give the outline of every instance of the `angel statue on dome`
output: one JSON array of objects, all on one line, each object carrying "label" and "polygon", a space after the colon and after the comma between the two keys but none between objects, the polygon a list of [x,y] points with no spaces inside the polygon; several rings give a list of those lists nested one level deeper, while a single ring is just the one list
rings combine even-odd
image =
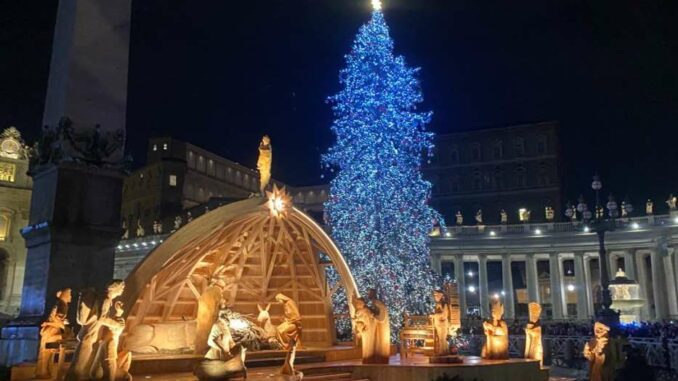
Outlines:
[{"label": "angel statue on dome", "polygon": [[264,135],[260,143],[259,148],[259,155],[257,163],[257,168],[259,172],[260,176],[260,191],[261,195],[264,195],[265,190],[269,183],[271,178],[272,152],[272,147],[270,139],[268,135]]}]

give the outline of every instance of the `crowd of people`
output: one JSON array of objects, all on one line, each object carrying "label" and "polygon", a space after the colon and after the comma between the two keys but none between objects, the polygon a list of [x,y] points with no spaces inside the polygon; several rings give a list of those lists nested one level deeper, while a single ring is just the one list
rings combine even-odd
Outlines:
[{"label": "crowd of people", "polygon": [[[661,322],[643,322],[636,324],[625,324],[620,327],[622,334],[630,338],[656,338],[672,340],[678,338],[678,322],[670,321],[665,321]],[[593,331],[593,321],[587,322],[560,322],[542,321],[543,336],[590,336]],[[461,332],[463,334],[483,334],[482,324],[483,320],[477,316],[471,316],[463,322]],[[508,323],[509,333],[512,335],[523,335],[525,326],[527,322],[523,320],[517,319]]]}]

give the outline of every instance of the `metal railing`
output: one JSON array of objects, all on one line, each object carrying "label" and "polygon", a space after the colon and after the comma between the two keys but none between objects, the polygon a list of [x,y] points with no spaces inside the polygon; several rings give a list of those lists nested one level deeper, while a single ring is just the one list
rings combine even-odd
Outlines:
[{"label": "metal railing", "polygon": [[[584,336],[545,336],[543,340],[545,364],[549,364],[564,368],[581,369],[586,368],[587,363],[582,354],[584,346],[591,338]],[[628,344],[635,348],[640,350],[651,367],[665,369],[678,373],[678,340],[662,340],[658,338],[632,338],[628,338]],[[479,356],[485,339],[483,335],[460,335],[456,340],[460,354]],[[509,338],[509,356],[517,358],[524,356],[525,336],[512,334]]]},{"label": "metal railing", "polygon": [[[486,225],[466,225],[448,226],[447,231],[439,236],[433,238],[442,239],[449,238],[460,235],[464,236],[471,235],[486,235],[493,231],[496,234],[532,234],[562,233],[581,232],[585,225],[582,221],[575,221],[573,222],[528,223],[518,224]],[[678,219],[674,218],[669,215],[654,215],[649,216],[626,218],[618,218],[616,221],[619,229],[638,229],[650,227],[657,227],[678,225]]]}]

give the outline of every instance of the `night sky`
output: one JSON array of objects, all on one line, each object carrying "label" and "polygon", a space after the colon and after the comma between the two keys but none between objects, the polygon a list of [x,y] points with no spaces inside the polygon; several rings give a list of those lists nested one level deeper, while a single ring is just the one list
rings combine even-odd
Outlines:
[{"label": "night sky", "polygon": [[[592,172],[600,171],[607,191],[630,196],[639,210],[647,197],[654,197],[657,205],[671,192],[678,192],[676,137],[678,128],[678,6],[674,0],[658,1],[572,1],[384,0],[385,13],[399,54],[405,55],[408,64],[420,67],[425,101],[423,107],[436,113],[430,128],[439,133],[546,120],[560,120],[562,144],[566,162],[566,197],[572,199],[581,191],[588,191]],[[338,73],[358,28],[370,18],[369,0],[182,1],[136,0],[133,7],[128,107],[128,148],[138,166],[143,164],[148,137],[164,135],[181,138],[249,166],[255,166],[258,140],[265,132],[271,135],[275,149],[273,176],[294,185],[309,185],[328,181],[320,178],[319,156],[331,143],[331,110],[324,100],[339,90]],[[55,0],[5,2],[0,8],[0,128],[16,124],[30,142],[40,130],[56,5]]]}]

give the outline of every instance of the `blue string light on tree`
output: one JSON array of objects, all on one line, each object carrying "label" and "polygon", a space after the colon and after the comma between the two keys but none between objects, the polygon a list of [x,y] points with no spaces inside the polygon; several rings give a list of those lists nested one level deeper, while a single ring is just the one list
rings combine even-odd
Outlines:
[{"label": "blue string light on tree", "polygon": [[[431,154],[433,146],[433,134],[425,130],[433,113],[416,111],[416,107],[423,99],[417,76],[418,69],[408,67],[402,57],[393,55],[393,43],[378,0],[373,0],[374,9],[371,20],[361,28],[346,59],[346,66],[340,73],[341,92],[328,99],[333,107],[335,118],[332,128],[337,141],[322,158],[325,167],[337,168],[336,175],[331,182],[329,198],[325,205],[327,218],[334,238],[345,256],[362,292],[369,287],[377,288],[389,310],[394,331],[401,327],[403,312],[421,312],[426,309],[432,289],[437,283],[437,277],[430,268],[428,247],[429,235],[435,222],[440,220],[440,215],[428,206],[431,184],[422,178],[420,170],[424,152]],[[334,300],[344,305],[345,300]]]}]

